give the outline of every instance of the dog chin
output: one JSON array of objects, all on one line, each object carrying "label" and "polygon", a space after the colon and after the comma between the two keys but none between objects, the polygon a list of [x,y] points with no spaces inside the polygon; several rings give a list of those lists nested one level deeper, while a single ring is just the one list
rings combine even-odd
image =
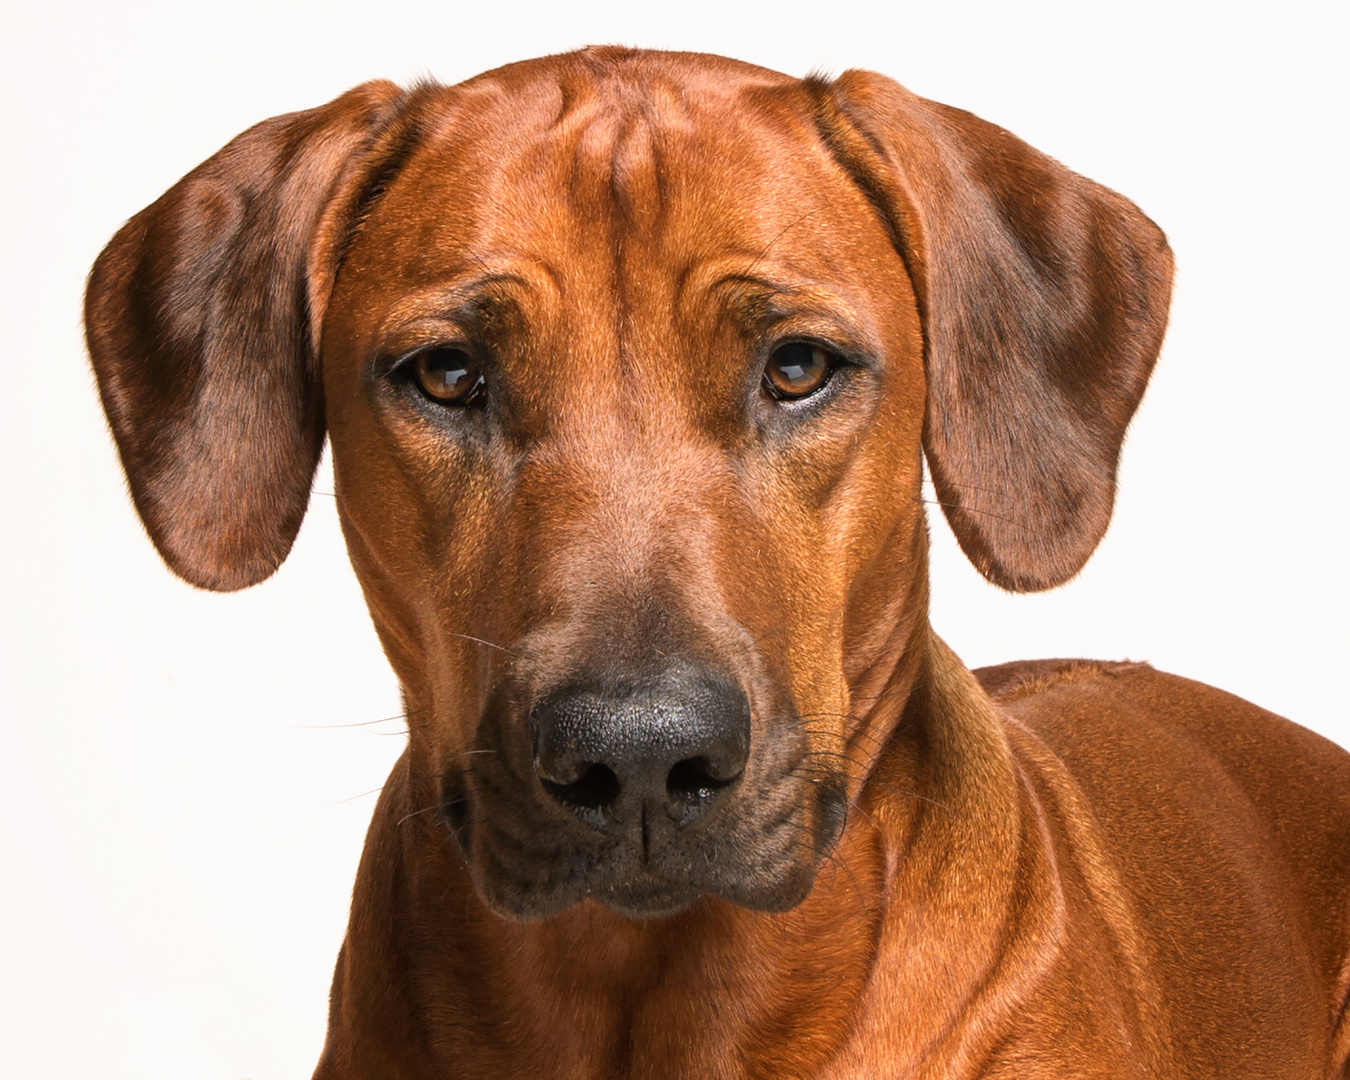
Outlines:
[{"label": "dog chin", "polygon": [[815,866],[784,866],[782,879],[761,883],[728,882],[712,889],[700,888],[650,879],[592,894],[590,899],[630,919],[646,920],[664,918],[678,914],[704,898],[720,900],[751,910],[768,913],[789,911],[804,901],[814,883]]},{"label": "dog chin", "polygon": [[553,890],[541,888],[535,883],[485,880],[475,872],[475,886],[487,906],[497,915],[518,922],[534,922],[553,917],[581,903],[593,903],[629,920],[654,921],[675,917],[703,900],[722,900],[750,910],[768,913],[784,912],[798,906],[809,893],[815,877],[813,870],[790,874],[788,879],[771,889],[735,888],[708,890],[651,878],[601,890],[561,889]]},{"label": "dog chin", "polygon": [[643,880],[596,890],[574,881],[554,886],[487,873],[481,863],[471,864],[475,888],[487,906],[497,915],[518,922],[533,922],[553,917],[579,904],[593,903],[631,920],[654,920],[674,916],[690,907],[704,895],[701,890],[645,876]]},{"label": "dog chin", "polygon": [[655,920],[677,915],[691,906],[704,895],[698,891],[669,884],[654,881],[609,890],[603,893],[591,895],[590,899],[622,916],[634,920]]},{"label": "dog chin", "polygon": [[815,883],[816,862],[789,862],[769,870],[762,866],[744,878],[730,874],[715,882],[671,880],[645,871],[614,884],[574,879],[551,883],[517,878],[500,872],[492,873],[481,859],[469,862],[475,886],[486,904],[499,915],[517,921],[536,921],[552,917],[577,904],[591,902],[632,920],[659,920],[677,915],[703,900],[720,900],[755,912],[776,913],[788,911],[803,903]]}]

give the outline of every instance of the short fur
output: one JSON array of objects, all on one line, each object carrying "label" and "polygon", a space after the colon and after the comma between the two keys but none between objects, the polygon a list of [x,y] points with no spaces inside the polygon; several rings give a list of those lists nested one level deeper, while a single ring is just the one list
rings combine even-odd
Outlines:
[{"label": "short fur", "polygon": [[[296,535],[325,431],[332,443],[340,518],[373,618],[408,703],[410,742],[381,796],[361,863],[316,1080],[471,1077],[646,1078],[1346,1077],[1350,1047],[1350,756],[1313,734],[1222,692],[1135,664],[1043,660],[969,672],[928,628],[921,451],[962,548],[989,579],[1009,589],[1045,589],[1076,574],[1108,526],[1121,441],[1153,366],[1165,328],[1172,260],[1162,233],[1132,205],[985,122],[866,72],[802,81],[712,56],[595,49],[508,66],[455,87],[366,84],[318,109],[268,121],[240,136],[121,229],[94,266],[87,295],[88,346],[138,510],[171,569],[203,588],[238,589],[275,570]],[[638,706],[686,670],[710,671],[749,703],[749,759],[701,818],[642,820],[641,840],[590,825],[543,787],[536,741],[540,705],[582,684]],[[483,373],[483,393],[465,407],[436,405],[410,381],[408,358],[439,344],[465,349]],[[835,367],[819,394],[785,403],[760,381],[773,351],[794,340],[827,346]]]}]

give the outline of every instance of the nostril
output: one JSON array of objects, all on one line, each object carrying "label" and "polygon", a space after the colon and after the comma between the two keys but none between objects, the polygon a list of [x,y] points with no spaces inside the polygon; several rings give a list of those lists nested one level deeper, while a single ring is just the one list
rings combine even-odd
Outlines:
[{"label": "nostril", "polygon": [[696,802],[706,800],[735,781],[739,774],[739,770],[732,776],[718,776],[712,763],[708,758],[700,756],[682,760],[672,767],[667,776],[666,783],[667,793],[674,799],[686,802]]},{"label": "nostril", "polygon": [[642,678],[579,681],[540,695],[529,712],[530,746],[535,772],[548,801],[571,811],[583,822],[602,831],[630,834],[658,811],[661,819],[669,816],[677,828],[687,826],[722,804],[721,793],[737,784],[748,764],[750,741],[750,708],[744,691],[733,681],[703,667],[680,664]]},{"label": "nostril", "polygon": [[545,789],[554,799],[570,807],[593,810],[605,808],[617,799],[621,788],[620,781],[613,770],[601,763],[591,763],[576,781],[564,784],[541,777],[541,781]]}]

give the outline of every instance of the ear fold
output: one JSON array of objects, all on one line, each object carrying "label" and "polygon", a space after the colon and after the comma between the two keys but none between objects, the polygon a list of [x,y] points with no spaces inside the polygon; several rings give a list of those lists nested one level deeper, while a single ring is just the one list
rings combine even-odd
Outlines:
[{"label": "ear fold", "polygon": [[197,586],[221,590],[239,589],[270,576],[287,554],[301,523],[324,438],[323,403],[308,318],[311,238],[331,192],[341,175],[392,112],[401,92],[390,82],[370,82],[322,107],[267,120],[239,136],[125,225],[99,256],[89,278],[85,310],[87,340],[102,398],[139,513],[162,556],[174,571]]},{"label": "ear fold", "polygon": [[852,70],[833,83],[813,82],[819,127],[835,156],[867,193],[889,225],[914,281],[925,332],[928,396],[924,444],[936,490],[962,549],[987,579],[1009,590],[1037,590],[1059,585],[1078,572],[1106,530],[1111,513],[1120,445],[1162,344],[1170,293],[1173,260],[1162,232],[1128,200],[1071,172],[1006,132],[968,113],[918,98],[888,78]]}]

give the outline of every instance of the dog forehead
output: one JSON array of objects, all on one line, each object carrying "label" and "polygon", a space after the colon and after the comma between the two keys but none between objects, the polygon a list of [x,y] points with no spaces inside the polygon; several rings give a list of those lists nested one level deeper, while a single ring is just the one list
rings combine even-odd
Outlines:
[{"label": "dog forehead", "polygon": [[614,277],[614,261],[622,249],[644,248],[675,274],[708,257],[740,254],[753,262],[771,245],[786,259],[797,247],[815,268],[837,247],[841,256],[887,241],[876,215],[821,140],[813,121],[808,93],[800,81],[712,56],[593,51],[503,68],[456,87],[429,88],[413,106],[417,114],[410,147],[361,229],[397,262],[389,267],[406,286],[497,257],[524,259],[592,283]]}]

